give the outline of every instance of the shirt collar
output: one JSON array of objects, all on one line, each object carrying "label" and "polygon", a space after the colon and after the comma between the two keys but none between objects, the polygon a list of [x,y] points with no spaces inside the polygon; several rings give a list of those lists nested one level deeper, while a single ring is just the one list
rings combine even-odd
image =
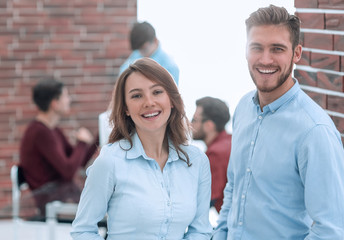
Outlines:
[{"label": "shirt collar", "polygon": [[[283,105],[296,95],[300,88],[299,84],[297,80],[298,79],[293,78],[294,84],[287,92],[277,99],[271,103],[265,106],[264,106],[263,110],[269,110],[274,113],[276,111]],[[258,91],[257,93],[257,90],[252,98],[253,103],[259,107]]]},{"label": "shirt collar", "polygon": [[[149,160],[154,160],[146,155],[141,141],[137,133],[135,132],[132,137],[132,141],[133,145],[131,149],[130,148],[130,143],[128,140],[124,139],[120,140],[120,146],[125,150],[127,150],[127,159],[136,159],[140,157],[141,155],[144,159]],[[173,161],[179,160],[179,157],[175,148],[169,139],[169,151],[168,162]]]}]

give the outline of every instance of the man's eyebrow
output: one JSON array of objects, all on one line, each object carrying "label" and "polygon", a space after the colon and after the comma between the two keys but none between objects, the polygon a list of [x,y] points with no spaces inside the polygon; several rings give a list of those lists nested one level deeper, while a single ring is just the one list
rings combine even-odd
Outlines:
[{"label": "man's eyebrow", "polygon": [[283,44],[275,43],[277,44],[272,44],[273,47],[276,47],[287,48],[287,46]]}]

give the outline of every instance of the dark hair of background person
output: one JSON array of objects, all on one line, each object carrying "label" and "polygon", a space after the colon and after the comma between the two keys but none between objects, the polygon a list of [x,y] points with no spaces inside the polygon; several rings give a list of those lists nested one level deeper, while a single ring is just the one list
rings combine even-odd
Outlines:
[{"label": "dark hair of background person", "polygon": [[273,5],[269,5],[269,7],[259,8],[257,11],[253,12],[245,22],[246,24],[246,29],[247,35],[251,28],[255,26],[268,25],[283,25],[287,27],[289,31],[290,35],[290,39],[292,44],[293,50],[299,44],[300,40],[300,21],[298,17],[294,15],[289,14],[287,10],[283,7],[277,7]]},{"label": "dark hair of background person", "polygon": [[140,49],[146,42],[152,42],[156,37],[155,29],[154,29],[152,25],[147,22],[143,22],[141,23],[136,23],[134,24],[130,34],[130,39],[131,49],[134,50]]},{"label": "dark hair of background person", "polygon": [[[127,116],[126,112],[127,108],[125,100],[125,87],[126,81],[131,74],[135,72],[141,74],[150,80],[162,86],[166,91],[170,99],[172,107],[171,114],[167,122],[166,135],[172,142],[178,153],[180,158],[184,160],[190,167],[191,165],[188,155],[181,149],[180,145],[186,145],[190,136],[190,123],[187,118],[186,115],[183,101],[176,85],[172,77],[167,70],[155,61],[149,58],[141,58],[129,66],[120,76],[116,82],[113,95],[112,104],[112,108],[110,117],[110,121],[114,127],[111,132],[109,138],[109,143],[112,143],[122,139],[128,140],[132,146],[131,136],[135,131],[135,125],[130,116]],[[183,159],[180,155],[180,151],[187,158]]]},{"label": "dark hair of background person", "polygon": [[225,102],[217,98],[209,97],[205,97],[201,98],[196,101],[196,106],[198,107],[202,107],[203,111],[202,112],[202,121],[210,120],[214,122],[215,123],[217,132],[220,132],[224,130],[226,125],[230,119],[230,114],[229,109]]},{"label": "dark hair of background person", "polygon": [[39,81],[37,85],[36,84],[32,90],[32,97],[34,102],[41,111],[46,112],[48,111],[50,104],[52,100],[57,99],[61,96],[64,85],[63,83],[52,78],[48,79],[46,79]]}]

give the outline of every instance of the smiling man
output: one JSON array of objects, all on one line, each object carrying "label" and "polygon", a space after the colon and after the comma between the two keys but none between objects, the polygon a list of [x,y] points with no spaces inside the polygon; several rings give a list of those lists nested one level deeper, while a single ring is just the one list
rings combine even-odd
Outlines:
[{"label": "smiling man", "polygon": [[298,62],[301,57],[302,48],[299,42],[300,22],[297,17],[288,13],[285,8],[271,6],[254,11],[246,21],[247,39],[247,48],[246,57],[250,74],[257,89],[243,97],[238,105],[233,118],[232,150],[227,174],[228,182],[225,189],[224,203],[221,209],[217,228],[214,232],[213,240],[262,240],[271,239],[308,240],[323,239],[339,240],[344,238],[344,153],[340,135],[329,116],[302,91],[297,80],[292,77],[293,64]]}]

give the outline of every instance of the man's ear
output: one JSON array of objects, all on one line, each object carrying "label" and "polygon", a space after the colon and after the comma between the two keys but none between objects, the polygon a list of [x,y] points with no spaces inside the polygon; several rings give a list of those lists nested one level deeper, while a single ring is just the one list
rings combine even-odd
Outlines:
[{"label": "man's ear", "polygon": [[203,126],[204,130],[206,130],[208,132],[216,130],[216,127],[214,122],[210,120],[205,120],[207,121],[203,122]]},{"label": "man's ear", "polygon": [[53,99],[50,103],[49,108],[48,106],[49,111],[51,109],[55,109],[57,106],[57,102],[58,100],[57,99]]},{"label": "man's ear", "polygon": [[301,60],[302,54],[302,47],[299,43],[299,45],[297,45],[294,51],[294,54],[293,63],[295,63],[299,62],[300,58]]}]

